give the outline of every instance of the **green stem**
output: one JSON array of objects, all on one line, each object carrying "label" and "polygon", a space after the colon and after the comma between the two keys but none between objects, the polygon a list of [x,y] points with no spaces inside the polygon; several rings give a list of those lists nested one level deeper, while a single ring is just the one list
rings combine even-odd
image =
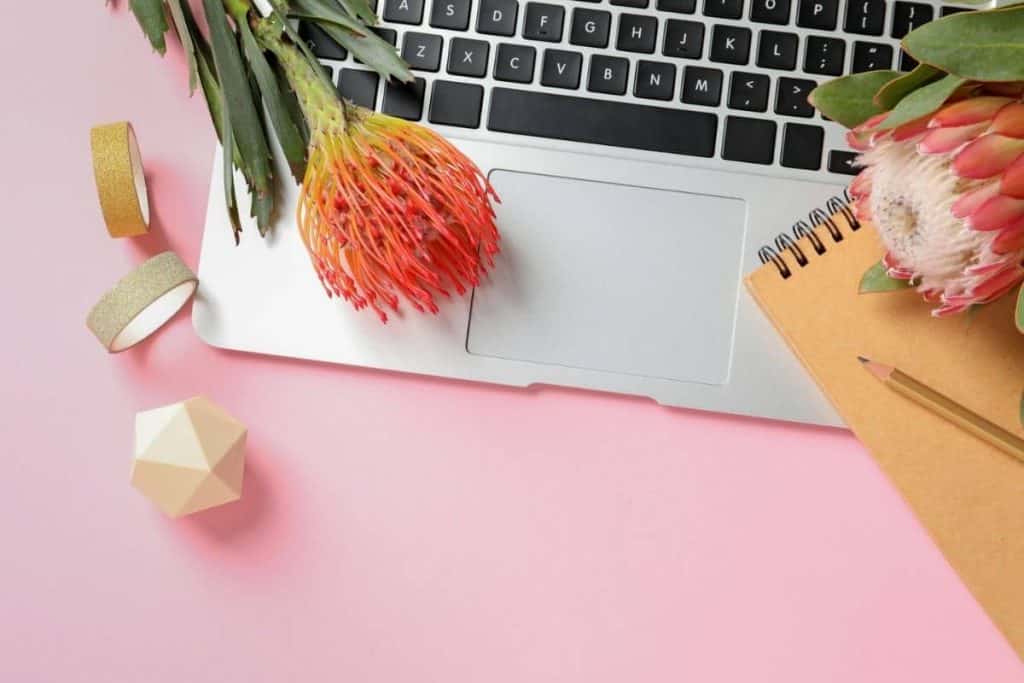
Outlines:
[{"label": "green stem", "polygon": [[[332,83],[319,72],[320,64],[311,64],[301,51],[282,37],[283,27],[276,17],[260,18],[253,23],[254,33],[261,46],[274,54],[280,63],[289,82],[298,97],[299,103],[311,132],[343,132],[346,124],[346,109]],[[237,0],[245,3],[249,0]]]}]

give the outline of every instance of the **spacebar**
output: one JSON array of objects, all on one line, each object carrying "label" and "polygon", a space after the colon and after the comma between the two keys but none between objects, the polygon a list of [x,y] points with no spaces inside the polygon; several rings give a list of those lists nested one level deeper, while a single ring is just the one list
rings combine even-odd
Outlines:
[{"label": "spacebar", "polygon": [[500,88],[493,88],[487,126],[489,130],[549,138],[703,157],[710,157],[714,154],[718,119],[714,114],[601,100]]}]

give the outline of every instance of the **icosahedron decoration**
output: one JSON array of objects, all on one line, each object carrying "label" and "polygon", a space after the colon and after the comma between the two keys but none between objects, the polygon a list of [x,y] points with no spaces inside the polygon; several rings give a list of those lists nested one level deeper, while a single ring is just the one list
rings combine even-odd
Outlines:
[{"label": "icosahedron decoration", "polygon": [[170,516],[178,517],[237,500],[241,497],[244,471],[244,450],[247,431],[244,426],[206,398],[196,397],[187,401],[136,414],[135,456],[131,474],[131,483]]}]

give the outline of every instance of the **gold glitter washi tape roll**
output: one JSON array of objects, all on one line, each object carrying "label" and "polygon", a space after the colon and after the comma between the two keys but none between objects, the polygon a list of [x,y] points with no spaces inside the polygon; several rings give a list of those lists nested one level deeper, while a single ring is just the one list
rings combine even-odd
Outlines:
[{"label": "gold glitter washi tape roll", "polygon": [[87,318],[87,325],[108,351],[114,353],[123,351],[146,339],[169,320],[191,298],[198,284],[197,277],[174,252],[168,251],[152,257],[122,279],[93,307]]},{"label": "gold glitter washi tape roll", "polygon": [[129,122],[121,122],[93,127],[91,133],[91,143],[95,178],[103,214],[110,236],[116,238],[138,236],[148,232],[150,213],[148,196],[141,156],[134,130]]}]

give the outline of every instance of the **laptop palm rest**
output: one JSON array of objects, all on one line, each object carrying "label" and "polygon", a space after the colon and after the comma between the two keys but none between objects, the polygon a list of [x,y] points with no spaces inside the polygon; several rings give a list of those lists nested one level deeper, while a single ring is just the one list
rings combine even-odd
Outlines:
[{"label": "laptop palm rest", "polygon": [[502,201],[497,210],[503,241],[498,266],[488,280],[474,292],[467,341],[468,353],[489,357],[708,384],[722,384],[728,381],[741,270],[746,214],[746,202],[730,198],[500,170],[493,171],[489,176]]}]

